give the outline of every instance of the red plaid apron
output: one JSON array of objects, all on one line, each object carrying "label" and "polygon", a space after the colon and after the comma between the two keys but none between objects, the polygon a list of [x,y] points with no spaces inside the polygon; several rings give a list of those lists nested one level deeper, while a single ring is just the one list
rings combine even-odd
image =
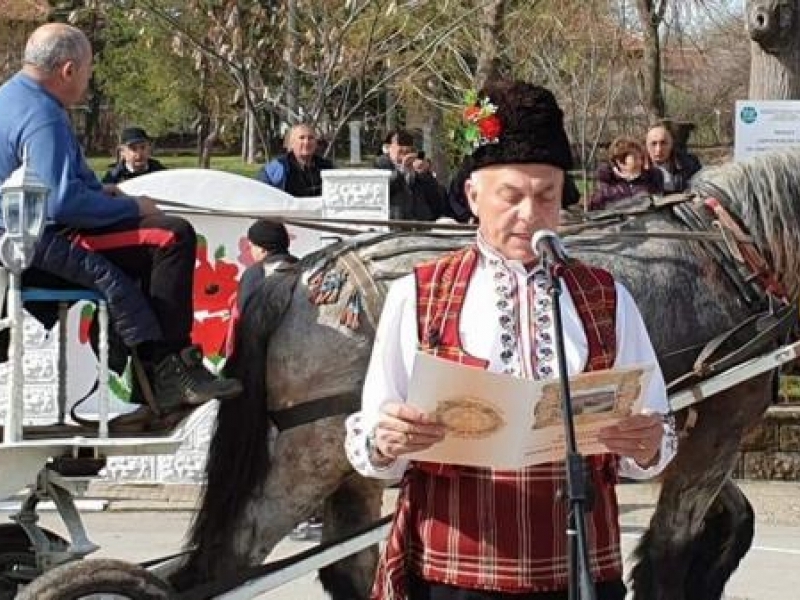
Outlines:
[{"label": "red plaid apron", "polygon": [[[517,470],[499,470],[413,462],[404,476],[391,532],[379,564],[371,596],[372,600],[406,600],[406,570],[411,569],[423,579],[468,588],[510,592],[535,592],[567,589],[568,544],[566,539],[567,505],[561,498],[566,488],[563,462],[544,464]],[[478,253],[474,246],[416,268],[419,337],[423,349],[441,357],[469,365],[486,367],[487,362],[465,353],[459,338],[458,321],[469,281],[477,263]],[[563,275],[585,329],[589,348],[587,371],[612,367],[616,352],[615,325],[616,297],[613,279],[609,273],[576,262]],[[618,510],[614,486],[617,480],[617,461],[614,455],[599,455],[586,458],[594,489],[593,511],[587,514],[590,564],[596,581],[620,579],[622,571],[619,541]]]}]

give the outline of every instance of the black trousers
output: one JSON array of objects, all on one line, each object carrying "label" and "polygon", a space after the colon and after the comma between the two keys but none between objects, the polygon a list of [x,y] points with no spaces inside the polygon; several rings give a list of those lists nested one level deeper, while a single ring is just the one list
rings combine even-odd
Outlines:
[{"label": "black trousers", "polygon": [[[413,574],[408,575],[408,600],[568,600],[568,591],[525,593],[509,593],[467,589],[448,585],[425,581]],[[626,587],[621,580],[607,582],[601,582],[596,585],[596,592],[597,600],[624,600],[626,593]]]},{"label": "black trousers", "polygon": [[86,248],[101,254],[135,280],[139,281],[162,329],[165,349],[171,353],[189,345],[193,318],[193,277],[196,258],[196,235],[194,229],[184,218],[168,215],[152,215],[102,228],[73,232],[73,238]]}]

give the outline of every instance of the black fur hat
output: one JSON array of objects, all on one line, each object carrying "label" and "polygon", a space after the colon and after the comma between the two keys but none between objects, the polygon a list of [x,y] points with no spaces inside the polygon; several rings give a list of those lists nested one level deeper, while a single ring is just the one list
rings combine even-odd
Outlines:
[{"label": "black fur hat", "polygon": [[542,163],[568,171],[573,165],[571,149],[563,124],[563,113],[552,93],[546,88],[521,81],[495,80],[485,86],[477,95],[472,104],[465,109],[464,117],[473,131],[471,142],[474,149],[464,162],[470,172],[485,167],[498,164]]}]

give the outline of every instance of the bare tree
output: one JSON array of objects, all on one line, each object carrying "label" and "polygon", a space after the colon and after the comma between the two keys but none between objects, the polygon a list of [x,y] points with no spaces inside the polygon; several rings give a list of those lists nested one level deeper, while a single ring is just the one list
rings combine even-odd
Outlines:
[{"label": "bare tree", "polygon": [[752,41],[749,95],[751,99],[800,99],[800,0],[747,0],[746,5],[746,22],[747,30]]},{"label": "bare tree", "polygon": [[645,96],[645,106],[652,120],[657,120],[666,116],[666,105],[664,97],[662,82],[662,63],[660,29],[665,16],[669,0],[636,0],[636,7],[643,32],[643,72]]},{"label": "bare tree", "polygon": [[475,82],[478,89],[482,88],[488,81],[499,73],[499,58],[502,45],[502,37],[506,4],[505,0],[489,0],[484,5],[480,28],[480,50]]},{"label": "bare tree", "polygon": [[[544,5],[539,13],[515,14],[509,21],[509,37],[518,51],[509,55],[510,61],[521,70],[525,78],[543,82],[556,94],[565,112],[567,129],[583,172],[584,188],[588,179],[587,170],[593,166],[601,143],[607,138],[611,117],[624,108],[619,101],[630,90],[633,72],[625,63],[622,48],[623,29],[611,16],[608,0],[557,0]],[[535,48],[534,52],[527,51],[531,47]]]}]

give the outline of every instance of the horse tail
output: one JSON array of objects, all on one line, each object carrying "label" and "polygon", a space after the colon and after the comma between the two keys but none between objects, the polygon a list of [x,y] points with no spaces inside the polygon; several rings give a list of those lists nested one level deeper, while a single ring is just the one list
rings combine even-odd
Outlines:
[{"label": "horse tail", "polygon": [[233,352],[226,362],[225,374],[240,379],[244,391],[238,398],[221,402],[205,468],[206,481],[202,493],[200,507],[193,520],[187,545],[194,549],[178,581],[207,580],[220,556],[232,555],[235,527],[254,492],[266,479],[269,471],[269,438],[270,428],[266,394],[266,359],[270,337],[279,325],[290,304],[299,276],[299,270],[278,271],[269,276],[243,308]]}]

